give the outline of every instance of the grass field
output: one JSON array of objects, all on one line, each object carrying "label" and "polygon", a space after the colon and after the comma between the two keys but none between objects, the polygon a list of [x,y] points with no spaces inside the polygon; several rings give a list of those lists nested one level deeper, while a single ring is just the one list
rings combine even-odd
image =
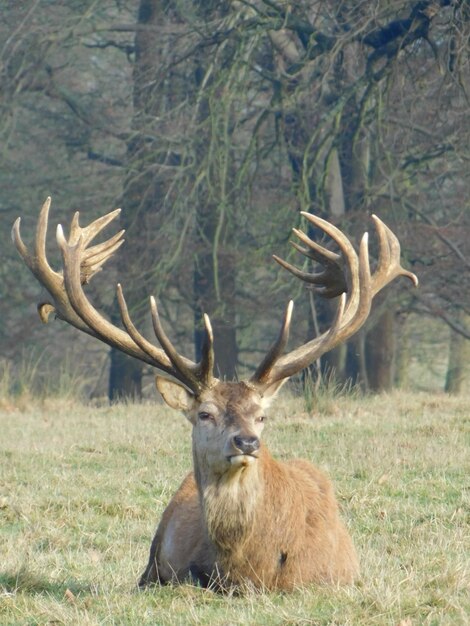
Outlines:
[{"label": "grass field", "polygon": [[159,405],[122,405],[98,408],[59,400],[0,404],[0,624],[57,624],[282,625],[457,625],[470,623],[470,527],[469,522],[470,398],[451,398],[441,395],[395,393],[371,398],[337,398],[323,404],[324,414],[306,415],[302,401],[283,396],[266,427],[266,440],[277,458],[299,456],[310,459],[330,473],[361,559],[362,579],[351,587],[312,586],[289,594],[262,593],[245,596],[222,596],[187,585],[137,593],[136,581],[145,564],[152,534],[164,507],[191,464],[190,428],[183,418]]}]

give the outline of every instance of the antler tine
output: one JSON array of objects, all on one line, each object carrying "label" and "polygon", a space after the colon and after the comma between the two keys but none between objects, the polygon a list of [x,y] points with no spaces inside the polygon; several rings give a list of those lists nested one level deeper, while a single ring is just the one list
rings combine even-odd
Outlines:
[{"label": "antler tine", "polygon": [[[103,265],[120,247],[124,242],[123,235],[125,231],[121,230],[108,240],[89,249],[83,250],[80,263],[80,276],[81,284],[87,284],[95,274],[101,271]],[[82,245],[84,243],[82,239]]]},{"label": "antler tine", "polygon": [[21,237],[20,229],[21,223],[21,217],[18,217],[15,221],[12,228],[11,234],[12,240],[20,255],[22,257],[29,269],[31,269],[30,264],[30,256],[28,250]]},{"label": "antler tine", "polygon": [[47,260],[46,253],[46,241],[49,211],[51,203],[51,197],[48,197],[44,203],[41,209],[37,225],[35,243],[35,256],[37,260],[38,268],[44,269],[48,271],[53,271]]},{"label": "antler tine", "polygon": [[37,223],[34,244],[34,253],[31,254],[21,238],[20,230],[21,218],[17,218],[12,228],[12,238],[19,253],[30,270],[36,278],[50,294],[52,301],[40,302],[38,306],[38,313],[42,322],[46,324],[51,313],[56,312],[57,316],[83,331],[93,335],[93,331],[85,326],[82,320],[75,312],[71,305],[65,292],[62,273],[57,272],[50,267],[46,254],[46,241],[49,211],[52,199],[48,197],[41,208]]},{"label": "antler tine", "polygon": [[[87,226],[83,228],[79,226],[79,211],[75,212],[71,223],[69,239],[65,245],[69,247],[76,246],[78,253],[77,258],[80,268],[80,281],[82,285],[88,283],[95,274],[102,269],[103,264],[115,253],[124,242],[123,236],[126,231],[122,229],[105,241],[88,248],[89,243],[112,221],[119,216],[121,210],[117,209],[95,220]],[[59,224],[60,228],[60,237],[61,243],[59,246],[63,250],[65,239],[62,228]]]},{"label": "antler tine", "polygon": [[198,396],[203,389],[209,386],[212,380],[212,369],[213,364],[212,335],[212,329],[210,325],[209,318],[205,316],[206,339],[205,356],[198,365],[181,356],[174,346],[163,328],[158,311],[157,303],[154,297],[150,296],[150,308],[152,316],[153,329],[158,340],[168,358],[173,366],[173,375],[186,385]]},{"label": "antler tine", "polygon": [[185,365],[182,361],[181,357],[174,347],[164,330],[159,316],[156,301],[154,296],[150,296],[150,304],[153,327],[156,336],[163,349],[174,367],[184,369]]},{"label": "antler tine", "polygon": [[170,360],[164,353],[143,337],[136,328],[131,319],[128,310],[127,304],[124,297],[122,288],[120,283],[118,283],[116,288],[117,298],[123,324],[126,330],[135,343],[152,359],[154,363],[158,364],[159,369],[173,375],[173,369]]},{"label": "antler tine", "polygon": [[203,317],[204,321],[205,333],[202,349],[201,360],[199,366],[201,377],[204,382],[205,386],[210,386],[212,381],[214,380],[213,374],[214,364],[214,350],[213,345],[214,341],[213,332],[209,316],[205,313]]},{"label": "antler tine", "polygon": [[[330,329],[321,335],[287,355],[279,358],[278,363],[274,364],[269,375],[266,379],[266,384],[269,385],[283,379],[286,379],[294,375],[303,369],[322,355],[334,347],[340,341],[334,343],[335,338],[343,322],[346,305],[347,297],[344,292],[340,297],[338,306]],[[315,349],[316,355],[311,356]]]},{"label": "antler tine", "polygon": [[41,282],[46,281],[45,287],[48,288],[49,282],[53,287],[61,280],[61,276],[51,268],[47,260],[46,253],[46,239],[48,223],[48,215],[51,202],[51,198],[49,196],[42,205],[36,228],[36,234],[34,244],[34,254],[30,254],[27,247],[22,240],[20,232],[21,219],[19,216],[14,223],[12,230],[12,238],[18,251],[26,264],[32,272]]},{"label": "antler tine", "polygon": [[346,306],[343,322],[337,332],[337,340],[334,345],[337,345],[346,340],[356,332],[361,327],[368,317],[370,310],[373,296],[368,247],[368,234],[367,232],[362,235],[359,250],[358,277],[356,288],[350,295],[350,299]]},{"label": "antler tine", "polygon": [[[341,256],[316,243],[300,230],[294,228],[293,233],[309,248],[303,248],[294,242],[290,242],[298,251],[321,264],[324,268],[322,272],[313,274],[299,269],[274,255],[275,260],[292,274],[311,285],[314,291],[323,297],[328,298],[335,297],[348,290],[347,281],[350,277],[344,270],[344,262]],[[327,234],[331,236],[341,249],[345,257],[354,253],[352,246],[349,241],[340,230],[322,219],[305,212],[301,212],[312,224],[321,229]]]},{"label": "antler tine", "polygon": [[401,250],[399,241],[395,234],[374,214],[372,216],[379,241],[379,258],[377,267],[372,278],[372,287],[374,295],[384,286],[400,275],[404,276],[410,279],[416,288],[419,282],[416,275],[402,267],[400,261]]},{"label": "antler tine", "polygon": [[309,248],[304,248],[300,246],[295,242],[291,242],[294,248],[311,259],[319,263],[324,267],[324,271],[314,274],[307,274],[311,277],[306,281],[313,285],[313,291],[324,297],[330,299],[338,296],[347,290],[347,287],[344,272],[344,264],[341,256],[310,239],[306,234],[299,230],[294,228],[292,232]]},{"label": "antler tine", "polygon": [[329,222],[319,217],[307,212],[301,211],[301,215],[307,219],[311,223],[322,230],[328,235],[337,243],[345,257],[352,254],[355,254],[354,248],[349,240],[342,232],[342,231]]},{"label": "antler tine", "polygon": [[294,303],[291,299],[286,308],[280,332],[276,340],[273,344],[263,360],[249,381],[255,384],[262,384],[268,380],[273,367],[284,351],[288,341]]},{"label": "antler tine", "polygon": [[79,219],[80,215],[79,211],[76,211],[73,216],[70,228],[69,243],[73,244],[77,243],[80,237],[82,237],[84,248],[86,248],[91,241],[111,222],[120,215],[122,209],[118,208],[96,219],[88,225],[84,227],[79,226]]},{"label": "antler tine", "polygon": [[[82,283],[89,282],[93,275],[102,269],[102,266],[108,258],[110,258],[119,248],[124,242],[123,235],[125,231],[121,230],[105,242],[94,246],[86,250],[83,255],[82,266]],[[85,268],[87,271],[85,274]]]},{"label": "antler tine", "polygon": [[[340,270],[333,266],[331,266],[321,272],[313,274],[302,270],[273,254],[272,258],[279,264],[295,276],[308,284],[313,291],[324,297],[329,299],[337,296],[346,291],[346,286],[343,275]],[[294,247],[301,248],[294,243],[293,243]]]},{"label": "antler tine", "polygon": [[311,274],[302,270],[298,269],[297,267],[282,259],[276,255],[272,255],[272,257],[278,264],[298,278],[299,278],[305,282],[311,283],[312,281]]},{"label": "antler tine", "polygon": [[322,263],[339,263],[341,259],[340,255],[322,246],[311,239],[302,231],[294,227],[292,231],[302,242],[308,246],[308,250],[300,247],[294,242],[290,242],[296,249],[313,260]]},{"label": "antler tine", "polygon": [[207,355],[203,361],[204,365],[199,373],[199,367],[191,361],[179,355],[164,331],[160,320],[155,299],[152,295],[150,299],[150,304],[153,324],[155,333],[163,349],[163,352],[143,337],[136,328],[129,315],[127,304],[124,297],[121,285],[117,284],[117,296],[123,323],[127,331],[137,345],[153,359],[154,365],[171,376],[184,384],[195,393],[200,393],[202,389],[210,384],[213,365],[212,332],[210,325],[209,318],[205,315],[207,342]]},{"label": "antler tine", "polygon": [[318,251],[309,250],[291,241],[291,245],[298,251],[309,258],[323,264],[324,270],[317,273],[311,273],[300,270],[294,266],[274,255],[273,258],[286,269],[295,275],[311,285],[311,289],[316,293],[328,299],[336,297],[347,290],[347,288],[342,268],[342,261],[340,256],[326,249],[312,241],[311,243],[319,250],[324,250],[329,256]]},{"label": "antler tine", "polygon": [[81,239],[81,244],[83,251],[81,258],[81,284],[88,283],[95,274],[100,271],[104,262],[114,254],[124,241],[123,236],[125,231],[121,230],[107,240],[92,247],[88,247],[92,240],[112,221],[120,215],[121,209],[118,209],[98,218],[85,227],[79,226],[79,211],[75,212],[70,226],[69,245],[76,245]]}]

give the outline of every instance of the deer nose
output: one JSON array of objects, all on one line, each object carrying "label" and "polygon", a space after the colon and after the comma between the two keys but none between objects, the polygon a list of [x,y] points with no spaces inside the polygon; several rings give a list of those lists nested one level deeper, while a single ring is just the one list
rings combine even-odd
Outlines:
[{"label": "deer nose", "polygon": [[246,436],[236,435],[233,439],[234,446],[243,454],[252,454],[258,450],[260,446],[260,442],[257,436]]}]

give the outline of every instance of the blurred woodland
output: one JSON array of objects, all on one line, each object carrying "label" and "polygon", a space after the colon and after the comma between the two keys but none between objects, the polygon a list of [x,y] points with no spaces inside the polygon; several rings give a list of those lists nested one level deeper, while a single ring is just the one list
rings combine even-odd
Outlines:
[{"label": "blurred woodland", "polygon": [[407,1],[401,0],[254,0],[250,1],[176,0],[3,0],[0,7],[0,247],[2,256],[0,283],[0,357],[12,380],[60,381],[65,370],[73,372],[61,384],[83,386],[87,395],[140,396],[151,383],[151,371],[56,320],[42,326],[35,307],[45,296],[11,244],[10,231],[15,218],[21,214],[23,239],[32,241],[39,209],[48,194],[53,196],[47,254],[56,268],[60,262],[54,235],[57,222],[67,227],[77,209],[83,225],[120,205],[120,227],[126,229],[126,243],[87,288],[96,306],[119,324],[114,285],[121,281],[136,325],[151,337],[148,296],[157,296],[166,330],[181,352],[193,359],[201,350],[202,314],[207,311],[214,325],[217,372],[228,379],[257,365],[277,333],[288,298],[296,299],[291,346],[329,327],[334,309],[331,302],[320,301],[271,260],[273,252],[300,266],[305,260],[288,244],[292,227],[304,228],[298,210],[310,211],[335,223],[357,244],[363,232],[371,229],[371,257],[376,246],[370,216],[374,212],[400,237],[404,266],[419,275],[420,287],[413,290],[405,279],[397,280],[378,297],[367,325],[347,345],[336,349],[313,368],[309,378],[317,385],[330,380],[358,383],[366,390],[386,390],[395,386],[462,391],[469,381],[470,341],[470,4],[464,0]]}]

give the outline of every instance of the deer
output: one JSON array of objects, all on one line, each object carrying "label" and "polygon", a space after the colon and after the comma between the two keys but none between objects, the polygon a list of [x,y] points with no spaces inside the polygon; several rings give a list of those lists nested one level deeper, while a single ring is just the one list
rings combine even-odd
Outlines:
[{"label": "deer", "polygon": [[40,211],[33,248],[29,249],[21,238],[19,217],[13,226],[12,237],[21,258],[49,295],[37,305],[40,318],[46,323],[52,313],[61,320],[157,370],[156,385],[164,401],[173,409],[183,412],[192,427],[193,469],[185,478],[164,511],[151,544],[148,563],[140,579],[139,587],[190,582],[211,589],[235,589],[290,590],[314,583],[351,584],[360,576],[358,558],[349,532],[342,519],[332,483],[325,473],[306,460],[295,459],[284,462],[275,459],[261,440],[267,411],[283,383],[358,331],[368,318],[374,296],[394,279],[404,275],[417,287],[417,276],[400,265],[400,243],[394,234],[377,216],[372,215],[380,249],[374,272],[370,269],[367,232],[362,236],[358,254],[347,236],[333,224],[311,213],[301,212],[307,222],[332,239],[340,251],[319,244],[298,228],[292,230],[300,243],[292,242],[297,251],[321,267],[313,274],[274,256],[278,263],[324,298],[339,298],[332,324],[327,331],[286,353],[294,302],[286,306],[279,334],[256,370],[244,381],[225,381],[215,377],[213,335],[208,315],[204,315],[204,343],[199,363],[179,354],[162,326],[155,298],[150,296],[150,313],[157,344],[148,340],[134,325],[120,283],[116,290],[123,328],[114,325],[94,307],[83,288],[123,243],[123,229],[101,243],[91,245],[99,233],[119,215],[119,208],[81,228],[78,211],[74,214],[67,239],[61,225],[57,226],[56,238],[62,259],[61,271],[52,270],[46,255],[46,237],[51,199],[47,199]]}]

